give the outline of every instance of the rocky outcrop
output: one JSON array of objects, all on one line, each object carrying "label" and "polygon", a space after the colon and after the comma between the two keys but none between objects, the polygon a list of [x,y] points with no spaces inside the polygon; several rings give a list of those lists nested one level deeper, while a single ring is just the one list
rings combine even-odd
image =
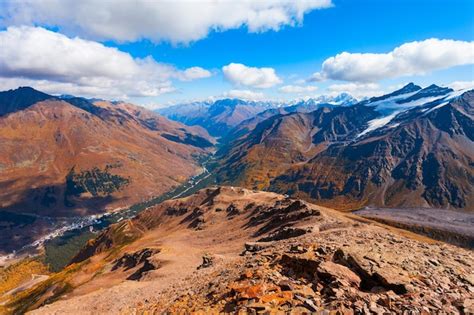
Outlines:
[{"label": "rocky outcrop", "polygon": [[[200,288],[193,287],[194,295],[184,294],[175,302],[159,304],[157,310],[163,307],[171,312],[181,310],[212,312],[242,312],[252,313],[291,312],[295,313],[330,312],[365,314],[402,313],[406,312],[419,313],[439,313],[468,314],[474,310],[471,296],[474,288],[469,279],[463,274],[473,275],[474,265],[465,259],[471,259],[472,253],[466,252],[454,254],[458,249],[444,245],[434,244],[430,245],[407,239],[385,232],[371,232],[362,227],[352,227],[356,231],[333,232],[324,236],[292,239],[281,242],[275,242],[269,247],[256,249],[255,245],[247,245],[242,266],[230,273],[222,274],[216,278],[209,277]],[[456,255],[456,260],[449,256]]]},{"label": "rocky outcrop", "polygon": [[398,294],[404,294],[409,292],[408,285],[410,281],[407,274],[388,266],[380,267],[376,265],[374,266],[367,259],[363,259],[355,254],[348,253],[341,249],[338,249],[334,254],[333,260],[338,263],[345,266],[360,276],[362,280],[360,284],[362,289],[367,291],[380,290],[391,290]]},{"label": "rocky outcrop", "polygon": [[299,236],[312,232],[312,228],[311,227],[305,228],[283,227],[283,228],[278,229],[267,236],[260,239],[259,238],[259,242],[268,242],[281,240]]},{"label": "rocky outcrop", "polygon": [[146,248],[134,253],[126,253],[120,258],[114,261],[111,270],[114,271],[120,268],[126,271],[132,269],[136,269],[127,278],[127,280],[140,280],[146,272],[159,268],[159,266],[149,258],[161,251],[158,249],[152,249]]}]

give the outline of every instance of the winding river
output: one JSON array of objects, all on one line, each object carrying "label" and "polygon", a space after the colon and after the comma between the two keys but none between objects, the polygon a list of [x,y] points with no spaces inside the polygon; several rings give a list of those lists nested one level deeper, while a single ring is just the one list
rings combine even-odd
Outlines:
[{"label": "winding river", "polygon": [[187,182],[164,194],[144,202],[138,203],[126,208],[112,212],[102,214],[83,217],[61,218],[62,224],[53,231],[32,243],[25,246],[13,253],[6,255],[0,257],[0,265],[8,264],[9,261],[13,261],[26,256],[37,255],[39,248],[45,248],[45,262],[49,264],[53,270],[58,270],[68,263],[69,259],[90,239],[94,237],[101,231],[110,225],[133,217],[142,211],[150,207],[158,204],[166,200],[187,196],[208,185],[213,179],[212,173],[208,169],[208,165],[213,158],[211,157],[202,163],[203,172],[190,178]]}]

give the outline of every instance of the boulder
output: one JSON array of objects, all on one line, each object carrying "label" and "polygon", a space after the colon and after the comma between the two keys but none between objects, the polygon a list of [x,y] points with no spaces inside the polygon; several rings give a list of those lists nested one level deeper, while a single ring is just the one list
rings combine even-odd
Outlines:
[{"label": "boulder", "polygon": [[382,265],[380,261],[377,262],[369,261],[356,253],[351,253],[339,248],[334,254],[333,261],[349,268],[361,278],[360,288],[369,292],[373,289],[379,290],[381,288],[387,290],[391,290],[398,294],[404,294],[410,292],[410,280],[405,271],[399,269],[392,265],[386,264]]},{"label": "boulder", "polygon": [[306,228],[290,227],[286,227],[279,229],[276,231],[267,236],[260,239],[258,240],[261,242],[277,241],[280,240],[296,237],[309,233],[313,230],[312,229],[311,227]]},{"label": "boulder", "polygon": [[318,277],[324,281],[329,282],[337,282],[343,286],[350,286],[359,287],[361,282],[360,277],[350,269],[345,266],[329,261],[326,261],[321,263],[317,269]]},{"label": "boulder", "polygon": [[214,261],[214,259],[211,255],[207,254],[203,256],[202,259],[203,260],[201,265],[197,267],[198,270],[203,268],[207,268],[213,265]]}]

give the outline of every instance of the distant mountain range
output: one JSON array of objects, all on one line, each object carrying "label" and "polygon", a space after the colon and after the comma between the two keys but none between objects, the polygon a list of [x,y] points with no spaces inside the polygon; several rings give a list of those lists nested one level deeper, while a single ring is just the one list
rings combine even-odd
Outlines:
[{"label": "distant mountain range", "polygon": [[[71,207],[80,209],[102,204],[111,207],[133,202],[167,190],[196,172],[198,166],[194,156],[209,153],[215,142],[201,127],[221,139],[220,150],[216,156],[219,166],[216,175],[220,181],[296,195],[323,203],[336,203],[339,208],[358,208],[365,205],[392,207],[423,206],[450,208],[470,208],[473,203],[473,140],[472,93],[433,85],[423,88],[411,83],[389,94],[358,101],[348,94],[296,101],[285,104],[274,102],[258,102],[230,99],[182,104],[158,110],[160,114],[194,127],[187,127],[130,104],[75,97],[70,95],[56,97],[25,87],[0,93],[0,122],[2,147],[5,153],[0,156],[1,205],[4,209],[27,208],[39,213],[69,212]],[[67,186],[71,178],[82,182],[82,188]],[[86,187],[93,181],[96,187]],[[80,176],[93,177],[92,181]]]},{"label": "distant mountain range", "polygon": [[211,135],[220,137],[226,134],[229,130],[237,125],[241,122],[265,110],[273,107],[274,103],[260,102],[250,102],[238,99],[223,99],[212,102],[210,101],[187,103],[157,110],[158,113],[168,118],[185,124],[191,126],[197,125],[205,128]]},{"label": "distant mountain range", "polygon": [[369,205],[387,207],[425,207],[474,209],[474,121],[474,91],[458,91],[433,85],[423,88],[410,83],[401,89],[380,97],[375,97],[350,106],[324,106],[309,112],[278,110],[264,119],[254,118],[255,122],[247,121],[235,128],[246,132],[234,132],[235,138],[227,143],[218,153],[221,163],[217,173],[219,181],[254,188],[271,190],[308,199],[340,209],[354,209]]},{"label": "distant mountain range", "polygon": [[336,97],[302,100],[288,103],[254,102],[231,99],[180,105],[160,110],[161,114],[184,123],[173,121],[148,110],[131,104],[70,96],[53,96],[25,87],[0,93],[0,220],[4,226],[0,250],[12,250],[46,233],[45,218],[82,217],[131,205],[169,191],[203,170],[200,160],[216,150],[214,135],[219,139],[218,150],[209,166],[217,183],[235,185],[287,194],[333,208],[349,210],[370,206],[392,208],[418,207],[474,210],[474,91],[458,91],[434,85],[423,88],[412,83],[391,93],[358,102],[347,93]]},{"label": "distant mountain range", "polygon": [[286,111],[310,111],[316,109],[320,104],[333,105],[352,105],[358,101],[347,93],[343,93],[334,97],[324,96],[302,100],[297,100],[289,102],[273,101],[249,101],[238,99],[222,99],[215,101],[207,101],[186,103],[156,110],[160,114],[168,118],[185,124],[191,126],[198,125],[206,129],[212,135],[218,137],[225,137],[234,128],[244,121],[253,118],[258,114],[270,110],[262,117],[267,117],[273,113],[278,112],[278,108],[287,107]]}]

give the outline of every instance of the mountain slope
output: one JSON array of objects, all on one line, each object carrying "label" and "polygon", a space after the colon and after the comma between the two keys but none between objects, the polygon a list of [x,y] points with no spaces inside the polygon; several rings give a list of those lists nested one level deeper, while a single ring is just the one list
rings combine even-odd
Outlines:
[{"label": "mountain slope", "polygon": [[[132,204],[166,192],[200,171],[198,157],[209,153],[214,141],[202,130],[181,125],[130,104],[113,104],[106,102],[91,103],[83,99],[72,99],[68,102],[52,98],[34,104],[25,109],[0,117],[0,143],[3,151],[0,157],[0,208],[10,212],[52,217],[68,217],[95,214]],[[22,245],[30,239],[26,230],[17,242],[9,242],[6,236],[2,241],[1,248]],[[7,221],[8,230],[14,235],[18,229],[25,230],[22,223]],[[39,226],[33,237],[37,237],[46,232],[40,217],[32,218]]]},{"label": "mountain slope", "polygon": [[268,109],[248,119],[243,121],[239,124],[230,130],[223,141],[224,145],[245,135],[254,130],[257,125],[265,120],[277,115],[286,115],[292,113],[306,113],[311,112],[323,107],[331,108],[335,106],[335,105],[328,103],[324,103],[314,102],[314,100],[310,99],[311,100],[299,102],[293,105],[289,106]]},{"label": "mountain slope", "polygon": [[442,310],[447,313],[470,312],[472,306],[464,302],[471,296],[473,267],[471,252],[451,245],[439,244],[406,232],[404,237],[398,231],[361,219],[356,221],[336,211],[272,193],[246,190],[238,187],[212,187],[182,199],[170,200],[147,210],[134,219],[116,224],[90,242],[76,257],[70,266],[35,285],[27,286],[17,295],[6,300],[3,307],[18,313],[33,310],[32,314],[135,313],[210,313],[225,312],[229,313],[284,312],[306,313],[328,311],[353,312],[398,313],[408,310],[434,312]]},{"label": "mountain slope", "polygon": [[473,190],[474,176],[472,169],[474,159],[473,128],[473,92],[454,92],[450,89],[442,88],[433,85],[423,89],[410,83],[403,88],[385,96],[370,99],[353,106],[321,109],[306,114],[296,113],[275,116],[261,122],[248,134],[231,143],[219,152],[222,162],[217,174],[220,181],[291,194],[342,209],[353,209],[368,205],[388,207],[413,207],[458,208],[474,210]]},{"label": "mountain slope", "polygon": [[473,116],[459,110],[460,107],[466,106],[472,109],[474,102],[474,92],[468,92],[460,98],[434,110],[425,107],[426,112],[415,109],[394,120],[393,125],[377,131],[367,137],[346,146],[334,145],[324,152],[316,156],[303,166],[297,166],[287,173],[276,178],[271,185],[275,191],[287,190],[300,196],[304,195],[310,198],[322,201],[337,200],[342,204],[374,205],[386,207],[411,207],[460,208],[474,211],[474,173],[472,167],[474,162],[473,127]]},{"label": "mountain slope", "polygon": [[271,179],[285,172],[293,165],[304,163],[316,154],[325,150],[331,142],[344,141],[345,137],[353,136],[362,130],[365,122],[376,116],[375,111],[371,108],[367,108],[360,106],[351,106],[349,107],[339,107],[332,109],[325,107],[309,113],[296,113],[274,116],[260,123],[246,136],[239,139],[220,150],[217,154],[221,159],[222,166],[218,170],[219,180],[234,182],[239,185],[261,189],[268,188]]}]

